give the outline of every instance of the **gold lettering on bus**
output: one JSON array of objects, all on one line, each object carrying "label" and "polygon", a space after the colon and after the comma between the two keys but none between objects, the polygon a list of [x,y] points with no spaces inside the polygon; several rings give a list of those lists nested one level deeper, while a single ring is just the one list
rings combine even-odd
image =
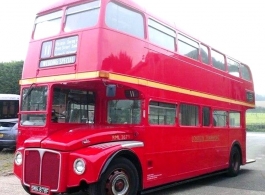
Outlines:
[{"label": "gold lettering on bus", "polygon": [[192,136],[192,142],[207,142],[218,141],[220,140],[219,135],[205,135],[203,136]]},{"label": "gold lettering on bus", "polygon": [[112,140],[116,141],[119,140],[127,140],[131,138],[131,135],[129,134],[125,134],[123,135],[112,135]]}]

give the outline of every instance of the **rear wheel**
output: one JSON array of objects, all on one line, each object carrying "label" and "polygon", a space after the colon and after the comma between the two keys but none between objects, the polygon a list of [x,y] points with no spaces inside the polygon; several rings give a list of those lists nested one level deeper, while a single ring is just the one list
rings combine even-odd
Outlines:
[{"label": "rear wheel", "polygon": [[240,169],[241,161],[241,155],[239,149],[237,147],[233,147],[230,154],[230,158],[228,171],[227,175],[231,177],[234,177],[238,175]]},{"label": "rear wheel", "polygon": [[118,158],[114,160],[103,174],[98,182],[89,186],[89,195],[135,195],[138,193],[139,187],[139,178],[138,173],[135,167],[132,163],[132,162],[127,159],[123,158]]}]

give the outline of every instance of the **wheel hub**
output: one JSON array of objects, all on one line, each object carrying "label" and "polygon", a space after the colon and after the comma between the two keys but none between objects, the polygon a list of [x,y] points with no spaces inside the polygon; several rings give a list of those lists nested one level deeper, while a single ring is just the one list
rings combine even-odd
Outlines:
[{"label": "wheel hub", "polygon": [[118,180],[115,184],[115,190],[118,192],[120,192],[124,189],[125,185],[124,181],[120,179],[121,180]]},{"label": "wheel hub", "polygon": [[126,195],[128,193],[129,189],[129,181],[128,177],[124,171],[119,170],[115,170],[109,177],[107,182],[106,184],[107,194],[110,195]]}]

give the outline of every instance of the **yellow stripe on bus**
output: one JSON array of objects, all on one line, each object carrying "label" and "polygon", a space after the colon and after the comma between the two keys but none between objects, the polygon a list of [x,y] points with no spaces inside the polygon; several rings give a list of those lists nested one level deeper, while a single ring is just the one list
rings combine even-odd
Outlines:
[{"label": "yellow stripe on bus", "polygon": [[[231,99],[204,93],[181,88],[172,86],[143,79],[136,78],[112,73],[108,73],[97,71],[93,72],[88,72],[72,74],[56,76],[43,77],[28,79],[20,80],[20,85],[26,85],[34,83],[43,83],[63,81],[68,81],[79,80],[97,78],[101,78],[101,75],[105,75],[108,79],[116,81],[124,82],[132,84],[140,85],[159,89],[185,94],[194,96],[199,97],[216,100],[219,101],[229,103],[246,106],[251,107],[255,107],[255,105],[254,104],[246,103],[244,102]],[[106,73],[104,74],[101,73]]]},{"label": "yellow stripe on bus", "polygon": [[57,82],[62,81],[60,82],[66,81],[81,80],[91,78],[98,78],[99,76],[99,71],[95,71],[97,72],[89,72],[81,73],[71,74],[55,76],[42,77],[29,79],[20,80],[19,84],[21,85],[25,85],[35,83],[44,83],[53,82]]},{"label": "yellow stripe on bus", "polygon": [[255,107],[255,105],[254,104],[246,103],[244,102],[231,99],[213,95],[200,92],[198,92],[177,87],[170,86],[165,84],[158,83],[151,81],[124,76],[120,75],[112,74],[110,74],[110,79],[112,80],[126,82],[134,84],[137,84],[150,87],[155,88],[161,89],[169,91],[176,92],[183,94],[191,95],[193,96],[216,100],[229,103],[251,107]]}]

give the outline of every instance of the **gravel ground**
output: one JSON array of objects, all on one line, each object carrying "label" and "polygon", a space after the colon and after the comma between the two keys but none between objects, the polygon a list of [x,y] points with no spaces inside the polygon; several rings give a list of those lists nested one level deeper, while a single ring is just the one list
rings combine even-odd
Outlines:
[{"label": "gravel ground", "polygon": [[4,150],[0,152],[0,176],[5,176],[12,175],[13,173],[13,164],[14,154],[14,150],[10,150],[4,149]]}]

